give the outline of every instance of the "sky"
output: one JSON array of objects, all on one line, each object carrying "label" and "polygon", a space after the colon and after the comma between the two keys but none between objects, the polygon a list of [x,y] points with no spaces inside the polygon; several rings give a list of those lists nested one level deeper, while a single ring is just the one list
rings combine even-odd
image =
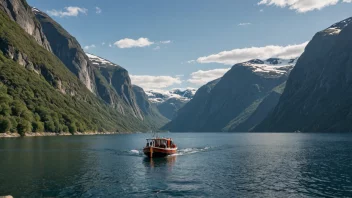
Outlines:
[{"label": "sky", "polygon": [[315,33],[329,27],[333,24],[352,16],[352,0],[167,0],[102,0],[28,0],[29,4],[47,13],[77,39],[86,52],[94,54],[120,65],[128,70],[133,83],[141,86],[145,89],[160,89],[167,90],[173,88],[199,87],[212,80],[221,77],[234,64],[258,58],[265,59],[273,57],[284,58],[294,58],[300,55]]}]

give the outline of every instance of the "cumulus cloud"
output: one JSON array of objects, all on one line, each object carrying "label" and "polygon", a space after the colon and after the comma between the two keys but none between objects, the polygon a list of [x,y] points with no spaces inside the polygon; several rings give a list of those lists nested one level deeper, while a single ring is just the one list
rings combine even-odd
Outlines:
[{"label": "cumulus cloud", "polygon": [[82,14],[87,14],[88,10],[85,8],[75,7],[69,6],[64,8],[64,11],[60,10],[55,10],[55,9],[47,11],[48,14],[52,16],[63,17],[68,17],[77,16],[81,13]]},{"label": "cumulus cloud", "polygon": [[165,76],[159,76],[141,75],[130,75],[132,83],[141,87],[147,90],[154,89],[161,89],[169,87],[173,85],[180,84],[182,83],[182,81],[179,77]]},{"label": "cumulus cloud", "polygon": [[113,44],[120,48],[124,48],[145,47],[149,46],[154,44],[155,43],[151,41],[150,42],[148,38],[140,38],[136,40],[128,38],[124,38],[126,39],[121,39]]},{"label": "cumulus cloud", "polygon": [[97,47],[93,44],[91,45],[85,46],[84,49],[87,50]]},{"label": "cumulus cloud", "polygon": [[238,26],[246,26],[251,25],[251,23],[239,23]]},{"label": "cumulus cloud", "polygon": [[99,14],[102,12],[102,9],[98,7],[96,7],[96,13]]},{"label": "cumulus cloud", "polygon": [[198,58],[196,62],[203,63],[219,63],[227,65],[232,65],[238,63],[247,61],[253,59],[259,59],[278,58],[282,58],[286,59],[299,57],[303,53],[306,46],[309,43],[307,42],[300,44],[296,45],[280,46],[271,45],[263,47],[254,47],[248,48],[234,49],[230,51],[225,51],[215,54]]},{"label": "cumulus cloud", "polygon": [[211,81],[219,78],[223,76],[226,72],[230,70],[230,68],[224,68],[226,69],[221,69],[205,70],[201,70],[191,73],[191,78],[187,80],[189,82],[198,86],[203,85]]},{"label": "cumulus cloud", "polygon": [[302,13],[315,10],[320,10],[325,7],[335,5],[340,2],[351,3],[352,1],[352,0],[262,0],[257,4],[262,5],[273,5],[281,7],[287,7],[292,10],[296,10],[298,12]]}]

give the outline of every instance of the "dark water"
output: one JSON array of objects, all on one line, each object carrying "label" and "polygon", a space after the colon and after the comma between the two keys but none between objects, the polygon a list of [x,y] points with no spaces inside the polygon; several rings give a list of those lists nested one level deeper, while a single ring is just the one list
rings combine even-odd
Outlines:
[{"label": "dark water", "polygon": [[148,135],[144,134],[97,136],[54,137],[23,138],[17,139],[0,139],[0,195],[10,194],[16,197],[175,197],[179,196],[196,197],[352,197],[352,134],[218,134],[214,133],[202,134],[189,133],[187,134],[163,134],[173,137],[181,150],[178,155],[162,159],[149,160],[142,155],[141,150]]}]

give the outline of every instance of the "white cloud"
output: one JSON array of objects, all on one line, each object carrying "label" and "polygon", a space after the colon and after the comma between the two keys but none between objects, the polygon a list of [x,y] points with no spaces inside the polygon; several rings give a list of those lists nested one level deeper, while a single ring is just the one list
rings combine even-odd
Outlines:
[{"label": "white cloud", "polygon": [[167,41],[160,41],[161,44],[169,44],[173,41],[169,40],[165,40]]},{"label": "white cloud", "polygon": [[303,53],[306,46],[309,43],[307,42],[300,44],[296,45],[280,46],[271,45],[263,47],[255,47],[238,49],[234,49],[230,51],[225,51],[215,54],[198,58],[196,62],[203,63],[219,63],[227,65],[232,65],[238,63],[247,61],[253,59],[259,59],[278,58],[282,58],[286,59],[299,57]]},{"label": "white cloud", "polygon": [[109,47],[113,47],[111,43],[109,43]]},{"label": "white cloud", "polygon": [[102,12],[102,9],[98,7],[96,7],[96,13],[99,14]]},{"label": "white cloud", "polygon": [[48,14],[52,16],[62,17],[66,17],[77,16],[81,13],[83,14],[87,14],[88,10],[86,8],[74,7],[70,6],[63,9],[66,11],[59,10],[55,10],[55,9],[47,11]]},{"label": "white cloud", "polygon": [[87,50],[97,47],[93,44],[91,45],[85,46],[84,49]]},{"label": "white cloud", "polygon": [[[296,10],[298,12],[302,13],[315,10],[320,10],[325,7],[335,5],[341,1],[341,0],[262,0],[257,4],[260,5],[273,5],[281,7],[287,7],[292,10]],[[350,3],[352,2],[352,0],[342,0],[343,1],[341,2]]]},{"label": "white cloud", "polygon": [[237,25],[242,26],[247,26],[252,24],[250,23],[240,23]]},{"label": "white cloud", "polygon": [[157,47],[153,48],[153,50],[160,50],[160,46],[155,46]]},{"label": "white cloud", "polygon": [[221,69],[205,70],[201,70],[191,73],[191,78],[188,80],[187,81],[193,84],[198,85],[203,85],[211,81],[219,78],[223,76],[226,72],[230,70],[230,68],[224,68],[226,69]]},{"label": "white cloud", "polygon": [[183,82],[182,81],[179,77],[165,76],[158,76],[140,75],[131,75],[130,78],[131,76],[132,83],[141,87],[147,90],[154,89],[161,89],[169,87],[176,84],[180,84]]},{"label": "white cloud", "polygon": [[189,64],[191,64],[196,62],[196,60],[190,60],[186,62]]},{"label": "white cloud", "polygon": [[104,42],[102,42],[101,45],[103,46],[107,43]]},{"label": "white cloud", "polygon": [[128,38],[124,38],[126,39],[121,39],[113,44],[120,48],[125,48],[142,47],[146,47],[154,44],[155,43],[151,41],[150,42],[148,38],[140,38],[136,40]]}]

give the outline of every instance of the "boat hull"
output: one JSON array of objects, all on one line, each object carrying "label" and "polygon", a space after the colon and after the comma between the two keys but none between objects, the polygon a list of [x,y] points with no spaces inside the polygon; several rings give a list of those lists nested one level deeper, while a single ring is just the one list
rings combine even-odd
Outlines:
[{"label": "boat hull", "polygon": [[151,147],[145,147],[143,150],[144,154],[148,157],[152,158],[165,157],[169,155],[176,154],[177,152],[177,148],[167,149],[155,147],[149,148]]}]

